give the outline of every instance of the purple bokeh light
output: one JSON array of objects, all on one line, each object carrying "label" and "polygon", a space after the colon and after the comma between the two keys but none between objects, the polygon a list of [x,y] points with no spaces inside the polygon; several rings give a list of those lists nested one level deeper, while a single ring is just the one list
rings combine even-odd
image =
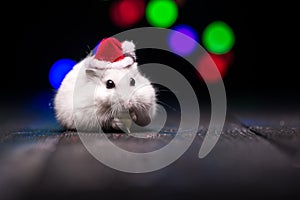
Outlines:
[{"label": "purple bokeh light", "polygon": [[182,56],[188,55],[192,53],[195,48],[198,41],[198,35],[196,31],[191,27],[187,25],[178,25],[174,27],[169,36],[168,41],[169,48],[175,53]]}]

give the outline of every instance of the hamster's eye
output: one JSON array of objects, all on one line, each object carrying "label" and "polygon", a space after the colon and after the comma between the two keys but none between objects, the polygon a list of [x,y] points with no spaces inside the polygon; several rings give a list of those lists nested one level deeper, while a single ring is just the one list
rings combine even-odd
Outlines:
[{"label": "hamster's eye", "polygon": [[106,88],[109,89],[111,89],[115,87],[115,85],[113,81],[111,80],[107,80],[106,84]]},{"label": "hamster's eye", "polygon": [[130,79],[130,86],[135,86],[135,79],[131,78]]}]

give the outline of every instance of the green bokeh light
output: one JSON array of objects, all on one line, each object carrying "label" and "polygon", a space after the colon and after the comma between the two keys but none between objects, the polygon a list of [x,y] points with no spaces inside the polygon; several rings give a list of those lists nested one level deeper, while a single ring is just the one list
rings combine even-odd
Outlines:
[{"label": "green bokeh light", "polygon": [[226,53],[231,50],[235,42],[235,38],[234,33],[230,26],[225,23],[226,22],[220,21],[216,21],[211,23],[207,26],[203,32],[202,37],[202,41],[205,48],[209,51],[216,54],[222,54]]},{"label": "green bokeh light", "polygon": [[147,4],[146,11],[146,18],[148,21],[150,25],[157,27],[167,28],[173,25],[176,20],[178,16],[178,9],[176,3],[172,0],[152,0]]}]

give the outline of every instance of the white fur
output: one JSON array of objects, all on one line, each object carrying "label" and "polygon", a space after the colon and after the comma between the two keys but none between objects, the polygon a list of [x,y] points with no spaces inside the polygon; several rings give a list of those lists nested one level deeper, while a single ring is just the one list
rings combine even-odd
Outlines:
[{"label": "white fur", "polygon": [[123,42],[122,43],[122,48],[123,54],[128,54],[135,58],[136,58],[135,49],[135,44],[131,41],[127,41],[127,40]]},{"label": "white fur", "polygon": [[[126,109],[133,105],[147,108],[150,116],[153,117],[156,111],[156,98],[155,91],[149,80],[140,74],[137,67],[137,63],[133,63],[130,67],[120,68],[96,69],[94,76],[89,75],[85,70],[90,69],[95,70],[91,67],[91,63],[95,62],[93,56],[88,56],[73,67],[73,68],[65,77],[56,93],[54,100],[54,106],[56,118],[60,122],[62,126],[68,129],[97,130],[103,127],[109,127],[113,126],[112,121],[113,113],[118,110]],[[106,81],[110,79],[115,82],[116,88],[112,89],[106,89]],[[134,78],[136,82],[136,87],[130,87],[129,82],[130,78]]]}]

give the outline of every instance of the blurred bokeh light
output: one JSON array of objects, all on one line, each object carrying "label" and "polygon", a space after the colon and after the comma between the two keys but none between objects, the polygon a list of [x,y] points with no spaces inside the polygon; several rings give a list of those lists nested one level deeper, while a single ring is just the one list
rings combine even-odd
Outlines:
[{"label": "blurred bokeh light", "polygon": [[[170,33],[166,39],[166,41],[171,51],[180,56],[188,56],[193,53],[200,39],[199,37],[201,34],[201,45],[206,49],[207,53],[199,57],[197,68],[200,75],[200,79],[204,79],[209,82],[213,82],[221,80],[226,74],[230,65],[233,61],[233,56],[232,49],[235,43],[235,36],[231,27],[222,20],[210,21],[204,29],[195,29],[193,25],[188,25],[184,23],[176,23],[179,11],[187,2],[186,0],[151,0],[147,1],[143,0],[119,0],[110,2],[109,16],[115,26],[123,29],[136,27],[137,23],[144,18],[152,26],[160,28],[170,28]],[[50,70],[49,79],[53,88],[58,89],[63,79],[76,62],[68,59],[61,59],[54,64]],[[93,50],[93,55],[95,53],[101,41],[100,41]]]},{"label": "blurred bokeh light", "polygon": [[113,23],[117,26],[121,28],[127,28],[132,26],[139,22],[144,16],[145,8],[145,4],[144,0],[120,0],[113,3],[110,8],[110,17]]},{"label": "blurred bokeh light", "polygon": [[178,8],[176,3],[172,0],[150,0],[147,5],[146,8],[146,19],[148,20],[149,24],[156,27],[167,28],[168,28],[174,24],[177,19],[178,15]]},{"label": "blurred bokeh light", "polygon": [[60,87],[61,83],[66,75],[73,67],[76,63],[76,61],[66,58],[65,58],[57,60],[52,66],[51,66],[49,74],[49,81],[51,85],[54,89],[58,89]]},{"label": "blurred bokeh light", "polygon": [[198,35],[196,31],[190,26],[182,24],[178,25],[177,25],[172,29],[175,31],[171,31],[168,40],[168,44],[171,50],[177,54],[182,56],[191,54],[192,53],[196,46],[198,41]]},{"label": "blurred bokeh light", "polygon": [[230,65],[232,64],[233,60],[233,52],[231,51],[224,54],[220,54],[206,53],[201,56],[200,57],[198,61],[197,68],[198,71],[201,79],[203,79],[207,82],[211,83],[216,82],[222,80],[222,79],[226,74]]},{"label": "blurred bokeh light", "polygon": [[185,4],[187,0],[174,0],[179,7],[184,6],[184,4]]},{"label": "blurred bokeh light", "polygon": [[222,54],[226,53],[231,50],[235,42],[235,36],[233,31],[229,25],[222,21],[214,21],[209,24],[204,30],[202,34],[202,40],[203,44],[207,51],[208,51],[215,54]]}]

